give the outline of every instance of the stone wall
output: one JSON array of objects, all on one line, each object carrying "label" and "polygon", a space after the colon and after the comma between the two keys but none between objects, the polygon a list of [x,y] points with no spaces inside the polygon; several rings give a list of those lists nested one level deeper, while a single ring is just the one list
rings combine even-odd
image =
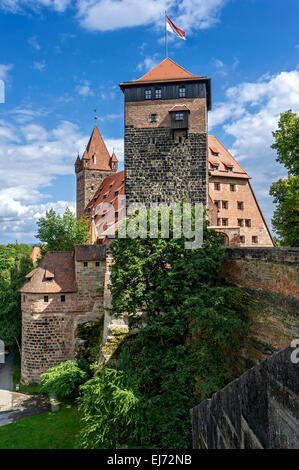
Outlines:
[{"label": "stone wall", "polygon": [[182,142],[176,141],[170,128],[163,127],[149,128],[137,128],[126,126],[125,131],[125,166],[126,170],[125,183],[125,191],[128,205],[134,202],[140,202],[148,205],[152,202],[162,202],[169,203],[181,200],[186,196],[191,203],[200,202],[206,205],[207,195],[207,133],[189,133],[188,137]]},{"label": "stone wall", "polygon": [[111,175],[114,171],[109,172],[105,172],[100,170],[85,168],[81,168],[76,174],[76,213],[77,219],[81,218],[84,214],[87,205],[91,199],[92,199],[102,182],[106,177]]},{"label": "stone wall", "polygon": [[274,449],[299,448],[299,411],[298,406],[299,384],[298,364],[291,362],[291,355],[294,351],[292,347],[287,348],[274,354],[269,358],[246,372],[238,379],[232,382],[220,391],[214,394],[211,399],[205,401],[191,410],[193,448],[198,449]]},{"label": "stone wall", "polygon": [[[61,362],[72,359],[87,349],[86,338],[81,338],[80,333],[84,328],[92,329],[94,324],[98,329],[98,322],[104,316],[103,295],[106,266],[106,261],[88,261],[88,266],[84,266],[84,262],[75,262],[78,292],[65,294],[65,302],[61,302],[62,293],[54,294],[30,294],[22,295],[22,365],[21,380],[23,384],[40,380],[40,374]],[[48,295],[48,302],[44,302],[44,295]]]},{"label": "stone wall", "polygon": [[249,317],[250,325],[247,343],[244,353],[248,358],[255,362],[266,357],[273,352],[286,347],[292,340],[299,337],[299,323],[298,319],[299,305],[299,248],[248,248],[228,247],[226,253],[221,272],[223,279],[227,282],[244,287],[248,294],[248,303],[244,306],[244,310]]}]

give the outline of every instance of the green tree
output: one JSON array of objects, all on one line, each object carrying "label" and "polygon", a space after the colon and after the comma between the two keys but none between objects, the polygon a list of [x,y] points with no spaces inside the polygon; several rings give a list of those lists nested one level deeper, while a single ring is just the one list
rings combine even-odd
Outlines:
[{"label": "green tree", "polygon": [[272,221],[275,233],[281,238],[281,245],[299,247],[299,117],[290,110],[281,114],[277,129],[273,134],[275,141],[271,147],[277,151],[277,161],[283,164],[287,169],[289,174],[287,179],[281,179],[271,185],[269,194],[273,196],[276,207]]},{"label": "green tree", "polygon": [[299,175],[299,117],[289,109],[287,112],[281,113],[278,125],[278,129],[272,133],[275,140],[275,143],[271,147],[277,151],[277,161],[283,164],[287,168],[289,173],[293,175]]},{"label": "green tree", "polygon": [[117,365],[118,371],[107,369],[99,370],[95,378],[83,385],[79,405],[83,415],[82,442],[84,447],[100,447],[139,446],[149,448],[188,448],[191,444],[189,409],[240,374],[243,364],[239,356],[246,327],[242,306],[243,291],[220,285],[220,266],[225,252],[220,245],[222,240],[215,231],[209,230],[205,220],[204,227],[204,243],[201,249],[185,250],[185,237],[163,239],[160,232],[158,238],[116,239],[111,246],[114,260],[111,276],[112,307],[114,315],[124,312],[128,313],[131,326],[140,326],[140,311],[146,318],[146,324],[136,335],[128,337],[120,349]]},{"label": "green tree", "polygon": [[19,291],[25,280],[25,276],[33,269],[33,264],[31,259],[27,256],[19,255],[13,262],[9,270],[0,272],[0,338],[4,340],[5,344],[8,349],[14,349],[17,345],[20,349],[21,335],[21,295]]},{"label": "green tree", "polygon": [[44,254],[48,251],[72,251],[75,244],[88,244],[90,237],[87,218],[84,217],[79,220],[77,220],[74,214],[67,208],[63,215],[61,216],[52,209],[46,212],[46,216],[39,219],[37,223],[38,227],[38,232],[36,236],[42,243],[42,254]]}]

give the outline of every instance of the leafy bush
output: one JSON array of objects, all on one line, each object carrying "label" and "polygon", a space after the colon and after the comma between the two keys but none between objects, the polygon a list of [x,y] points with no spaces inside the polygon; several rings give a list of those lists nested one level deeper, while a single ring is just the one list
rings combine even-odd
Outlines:
[{"label": "leafy bush", "polygon": [[68,398],[73,398],[77,396],[79,387],[81,385],[89,379],[91,375],[89,364],[85,360],[81,359],[79,360],[69,360],[49,369],[45,374],[41,374],[41,383],[40,392],[55,393],[58,399],[61,400]]},{"label": "leafy bush", "polygon": [[89,448],[114,448],[119,447],[122,443],[138,441],[139,436],[144,432],[144,428],[146,421],[144,418],[144,401],[142,396],[139,391],[138,382],[135,377],[130,377],[123,371],[119,371],[107,368],[98,371],[97,375],[80,387],[80,392],[83,397],[78,398],[79,408],[82,414],[82,429],[80,440],[82,447]]},{"label": "leafy bush", "polygon": [[191,408],[242,373],[243,366],[240,352],[246,327],[242,305],[245,300],[243,290],[219,285],[220,266],[225,252],[220,246],[221,241],[216,232],[208,229],[205,223],[203,248],[185,251],[183,236],[179,239],[129,239],[116,239],[111,246],[114,258],[111,289],[114,314],[126,311],[132,323],[138,320],[137,312],[144,311],[148,322],[135,336],[128,337],[122,345],[117,366],[119,370],[104,369],[99,375],[81,387],[82,396],[79,400],[83,418],[82,440],[84,447],[107,447],[111,448],[127,446],[150,448],[175,449],[189,448],[191,444],[191,429],[189,412]]}]

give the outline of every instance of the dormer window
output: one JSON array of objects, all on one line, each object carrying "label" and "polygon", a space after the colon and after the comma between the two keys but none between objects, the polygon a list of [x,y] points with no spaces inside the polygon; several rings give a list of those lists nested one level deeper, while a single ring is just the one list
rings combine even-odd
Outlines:
[{"label": "dormer window", "polygon": [[95,153],[92,157],[93,164],[96,164],[96,155]]},{"label": "dormer window", "polygon": [[185,86],[180,86],[179,89],[179,98],[184,98],[186,95],[186,90]]},{"label": "dormer window", "polygon": [[151,90],[149,89],[147,90],[145,90],[145,98],[146,100],[150,100],[151,98]]},{"label": "dormer window", "polygon": [[213,165],[213,167],[212,167],[214,171],[217,171],[218,169],[218,165]]},{"label": "dormer window", "polygon": [[176,113],[175,116],[175,120],[178,121],[183,121],[184,119],[184,113]]},{"label": "dormer window", "polygon": [[162,90],[163,89],[159,88],[155,90],[155,98],[157,99],[161,99],[162,97]]},{"label": "dormer window", "polygon": [[151,122],[157,122],[157,114],[151,114]]},{"label": "dormer window", "polygon": [[228,172],[232,172],[233,170],[233,166],[227,166],[227,170]]}]

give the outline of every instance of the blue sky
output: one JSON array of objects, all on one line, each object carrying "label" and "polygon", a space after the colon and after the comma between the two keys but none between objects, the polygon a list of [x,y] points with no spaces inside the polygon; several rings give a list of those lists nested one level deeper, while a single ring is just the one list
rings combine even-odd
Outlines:
[{"label": "blue sky", "polygon": [[268,193],[271,182],[285,176],[284,168],[275,162],[275,153],[269,148],[273,140],[271,132],[276,128],[280,112],[290,109],[299,113],[299,43],[298,30],[299,0],[148,0],[144,2],[135,0],[0,0],[0,33],[1,37],[0,78],[5,84],[5,103],[0,103],[0,244],[17,240],[30,243],[35,242],[36,220],[51,207],[62,213],[66,206],[75,207],[75,178],[73,165],[78,152],[82,153],[93,127],[94,108],[97,109],[99,127],[110,151],[114,148],[120,160],[123,160],[123,96],[117,85],[121,82],[138,78],[164,58],[164,12],[166,8],[171,19],[186,32],[186,42],[169,35],[169,56],[192,73],[212,77],[212,110],[209,115],[209,132],[217,136],[239,161],[252,177],[254,191],[269,223],[274,208]]}]

